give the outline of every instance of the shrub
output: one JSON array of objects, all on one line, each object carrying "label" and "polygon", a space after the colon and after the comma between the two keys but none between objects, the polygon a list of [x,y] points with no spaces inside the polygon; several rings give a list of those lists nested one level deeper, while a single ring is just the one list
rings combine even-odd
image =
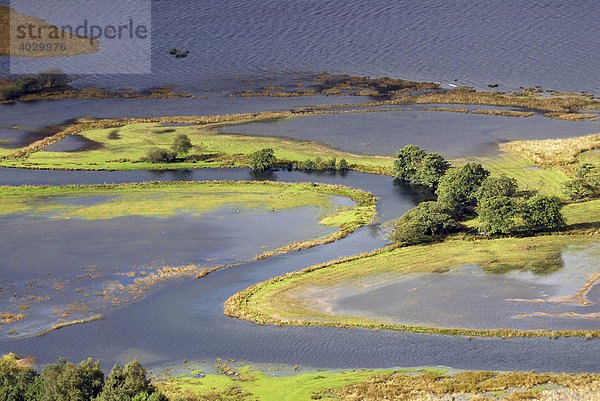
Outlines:
[{"label": "shrub", "polygon": [[176,155],[171,151],[170,151],[156,147],[152,147],[154,148],[149,149],[146,155],[145,160],[151,163],[169,163],[174,161]]},{"label": "shrub", "polygon": [[121,138],[117,130],[113,130],[107,135],[107,139],[112,140],[117,140]]}]

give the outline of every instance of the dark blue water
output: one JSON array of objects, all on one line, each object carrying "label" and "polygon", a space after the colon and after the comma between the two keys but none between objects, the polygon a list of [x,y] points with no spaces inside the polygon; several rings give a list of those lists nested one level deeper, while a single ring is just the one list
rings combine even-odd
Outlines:
[{"label": "dark blue water", "polygon": [[[519,0],[474,2],[466,0],[443,2],[434,0],[410,1],[307,0],[303,1],[259,0],[224,0],[219,2],[174,0],[153,0],[152,5],[152,75],[88,76],[83,81],[116,87],[176,84],[200,87],[205,80],[223,87],[237,74],[246,78],[271,76],[273,72],[314,70],[385,76],[487,87],[488,83],[500,83],[500,90],[539,85],[552,89],[600,92],[600,72],[591,66],[600,65],[599,2],[592,0],[541,1],[525,2]],[[61,17],[60,2],[53,0],[17,10],[57,22]],[[173,47],[191,50],[186,59],[176,59],[167,53]],[[7,58],[1,57],[1,63],[7,68]],[[119,9],[106,12],[118,15]]]}]

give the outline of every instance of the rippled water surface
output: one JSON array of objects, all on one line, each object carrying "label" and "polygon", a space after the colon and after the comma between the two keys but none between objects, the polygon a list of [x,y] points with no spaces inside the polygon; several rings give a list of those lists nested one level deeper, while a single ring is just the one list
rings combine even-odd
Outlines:
[{"label": "rippled water surface", "polygon": [[[198,86],[204,81],[215,82],[224,77],[253,75],[257,77],[268,75],[270,71],[286,71],[327,70],[354,74],[383,75],[484,87],[491,82],[500,84],[500,89],[539,85],[552,89],[600,92],[600,72],[589,66],[600,65],[599,4],[595,0],[577,1],[573,0],[524,2],[515,0],[474,2],[465,0],[446,2],[427,0],[421,2],[380,0],[370,2],[337,0],[324,1],[226,0],[217,2],[172,0],[154,0],[152,4],[152,76],[88,76],[85,81],[119,86],[175,83]],[[54,15],[59,19],[60,2],[53,0],[16,10],[44,18]],[[191,50],[186,59],[176,59],[167,53],[173,47]],[[119,10],[108,10],[117,16]]]}]

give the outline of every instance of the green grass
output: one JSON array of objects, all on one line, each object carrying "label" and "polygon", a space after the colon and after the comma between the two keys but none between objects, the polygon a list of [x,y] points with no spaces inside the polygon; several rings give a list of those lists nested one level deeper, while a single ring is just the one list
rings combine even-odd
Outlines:
[{"label": "green grass", "polygon": [[[352,165],[362,166],[364,171],[374,171],[391,172],[393,157],[361,156],[335,150],[315,141],[303,141],[272,137],[265,137],[229,134],[218,134],[214,128],[198,126],[176,127],[162,127],[157,123],[136,123],[117,128],[101,128],[81,132],[78,134],[103,145],[100,149],[77,152],[49,152],[44,150],[30,154],[27,158],[3,160],[2,165],[15,167],[102,170],[186,168],[248,166],[246,156],[258,150],[269,147],[274,149],[276,157],[281,160],[302,161],[319,157],[326,159],[333,157],[344,158]],[[192,153],[211,156],[212,160],[193,162],[181,162],[165,164],[149,163],[142,161],[148,150],[153,147],[169,148],[177,134],[187,134],[195,148]],[[111,131],[117,131],[121,139],[111,140],[107,138]],[[245,122],[240,120],[237,124]]]},{"label": "green grass", "polygon": [[315,266],[268,280],[250,287],[226,300],[225,313],[231,316],[247,319],[261,324],[270,323],[281,325],[324,325],[338,327],[361,327],[456,335],[501,336],[524,336],[589,335],[598,336],[600,332],[578,331],[561,331],[476,330],[451,329],[385,324],[369,317],[343,316],[322,310],[309,299],[301,299],[291,294],[304,293],[312,288],[328,288],[346,282],[360,282],[382,274],[394,274],[399,276],[410,273],[443,272],[464,265],[476,264],[487,273],[502,273],[517,269],[529,269],[536,272],[545,272],[556,268],[554,261],[564,246],[595,241],[588,236],[564,236],[555,235],[520,239],[514,238],[490,240],[453,240],[426,246],[392,247]]},{"label": "green grass", "polygon": [[[158,387],[167,395],[175,396],[185,394],[192,394],[198,396],[206,395],[212,393],[225,393],[233,387],[241,389],[249,400],[270,401],[309,401],[314,394],[326,393],[331,389],[338,389],[370,379],[376,375],[392,374],[393,370],[364,370],[344,372],[333,372],[302,373],[294,376],[278,377],[270,376],[251,367],[244,367],[237,370],[238,375],[232,377],[219,374],[207,374],[202,378],[170,378],[163,382],[159,382]],[[439,372],[439,370],[427,369],[423,370],[405,369],[400,372],[423,373]]]},{"label": "green grass", "polygon": [[573,203],[565,205],[561,210],[562,213],[568,225],[572,225],[577,226],[577,225],[600,226],[600,200],[589,200],[591,201]]},{"label": "green grass", "polygon": [[[110,218],[130,215],[165,216],[183,213],[199,214],[225,206],[235,207],[245,210],[260,208],[276,210],[300,207],[316,206],[332,212],[334,207],[330,202],[332,195],[348,196],[360,200],[365,193],[342,187],[299,183],[287,184],[268,182],[228,182],[171,182],[86,186],[36,187],[0,187],[0,214],[8,214],[19,213],[31,215],[50,215],[62,218],[77,217],[87,219]],[[345,223],[356,222],[353,214],[346,219],[337,221],[330,225],[339,226]],[[86,206],[86,200],[93,202]],[[350,212],[354,213],[356,209],[350,208]]]},{"label": "green grass", "polygon": [[533,190],[545,195],[555,195],[562,199],[566,197],[563,192],[564,184],[571,179],[562,171],[550,168],[530,168],[535,166],[531,160],[524,156],[502,151],[495,155],[487,157],[475,157],[468,160],[479,162],[494,175],[505,174],[508,176],[516,179],[521,190]]},{"label": "green grass", "polygon": [[577,157],[577,161],[579,162],[586,163],[591,163],[596,165],[600,164],[600,151],[596,150],[591,150],[580,153]]}]

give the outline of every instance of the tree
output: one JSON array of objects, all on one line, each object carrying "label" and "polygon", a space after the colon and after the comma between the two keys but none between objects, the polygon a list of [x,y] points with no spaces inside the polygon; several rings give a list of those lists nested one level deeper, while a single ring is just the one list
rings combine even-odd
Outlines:
[{"label": "tree", "polygon": [[476,194],[476,198],[481,202],[481,199],[497,197],[511,197],[515,195],[517,188],[517,180],[509,177],[504,174],[497,177],[488,176],[484,179]]},{"label": "tree", "polygon": [[252,171],[263,171],[270,170],[273,166],[276,161],[273,149],[269,148],[265,148],[250,154],[250,166]]},{"label": "tree", "polygon": [[422,159],[418,165],[416,173],[415,180],[418,183],[432,188],[436,187],[441,178],[451,166],[440,153],[427,153]]},{"label": "tree", "polygon": [[18,363],[19,358],[14,354],[9,354],[0,358],[0,401],[36,401],[40,399],[39,383],[40,384],[39,376],[32,368],[20,366]]},{"label": "tree", "polygon": [[428,201],[430,202],[421,202],[418,206],[410,210],[398,219],[393,220],[389,225],[390,233],[387,238],[395,242],[413,244],[427,241],[433,237],[451,232],[457,228],[458,224],[455,218],[453,208],[445,203]]},{"label": "tree", "polygon": [[187,154],[192,148],[192,144],[189,138],[186,134],[180,134],[175,137],[173,144],[171,146],[171,151],[176,155],[182,154],[183,155]]},{"label": "tree", "polygon": [[335,171],[336,169],[336,159],[334,156],[327,161],[326,169]]},{"label": "tree", "polygon": [[155,391],[155,390],[147,376],[146,371],[136,359],[126,365],[124,369],[120,368],[118,365],[114,365],[97,401],[129,401],[134,399],[138,399],[144,401],[148,399]]},{"label": "tree", "polygon": [[425,150],[422,149],[415,145],[409,144],[397,152],[393,169],[394,177],[400,181],[411,182],[416,179],[416,175],[419,164],[426,154]]},{"label": "tree", "polygon": [[457,213],[462,214],[466,208],[475,206],[477,202],[476,194],[483,181],[489,176],[489,171],[483,168],[481,164],[475,163],[467,163],[459,168],[449,170],[440,180],[437,188],[438,201],[444,202],[454,207]]},{"label": "tree", "polygon": [[102,389],[104,382],[104,374],[101,369],[98,362],[92,363],[91,359],[82,362],[76,366],[62,358],[55,364],[47,365],[42,372],[42,390],[43,392],[42,401],[87,401],[97,396]]},{"label": "tree", "polygon": [[524,206],[524,218],[529,231],[549,231],[558,229],[565,226],[565,221],[560,211],[562,205],[559,198],[551,196],[537,195],[527,200]]},{"label": "tree", "polygon": [[147,162],[154,163],[167,163],[171,162],[175,159],[176,155],[173,151],[170,151],[156,147],[154,147],[148,150],[145,158]]},{"label": "tree", "polygon": [[477,208],[477,212],[479,217],[479,230],[484,233],[489,234],[513,234],[525,230],[525,223],[523,218],[522,207],[519,200],[511,197],[503,196],[497,197],[486,197],[480,200]]},{"label": "tree", "polygon": [[347,159],[341,158],[343,159],[339,159],[336,163],[336,169],[339,171],[346,171],[349,167],[348,162],[345,160]]}]

